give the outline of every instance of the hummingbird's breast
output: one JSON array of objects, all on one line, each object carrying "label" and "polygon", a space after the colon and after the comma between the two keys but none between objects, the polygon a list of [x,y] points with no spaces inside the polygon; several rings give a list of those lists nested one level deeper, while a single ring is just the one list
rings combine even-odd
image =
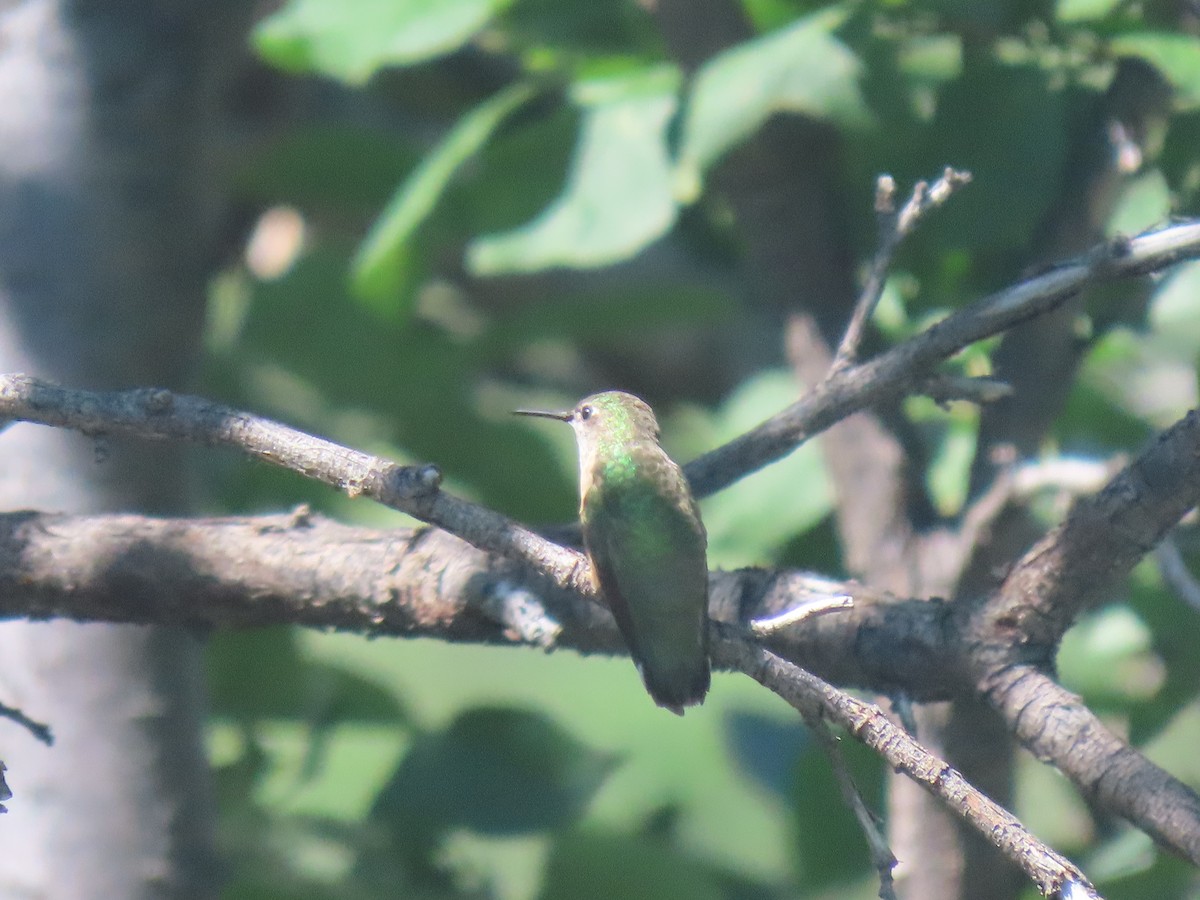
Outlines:
[{"label": "hummingbird's breast", "polygon": [[605,528],[635,532],[651,546],[664,540],[663,529],[674,531],[679,528],[700,534],[703,547],[703,525],[685,477],[677,464],[654,442],[631,444],[581,470],[581,517],[586,527],[589,522]]}]

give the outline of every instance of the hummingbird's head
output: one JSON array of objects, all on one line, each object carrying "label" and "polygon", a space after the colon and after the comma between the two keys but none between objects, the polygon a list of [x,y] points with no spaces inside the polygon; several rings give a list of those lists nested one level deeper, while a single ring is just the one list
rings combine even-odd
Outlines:
[{"label": "hummingbird's head", "polygon": [[575,432],[584,468],[589,468],[599,453],[611,452],[625,444],[637,441],[659,441],[659,427],[651,407],[637,396],[621,391],[606,391],[589,396],[580,401],[572,410],[564,412],[552,412],[528,410],[516,410],[517,414],[550,418],[570,423]]}]

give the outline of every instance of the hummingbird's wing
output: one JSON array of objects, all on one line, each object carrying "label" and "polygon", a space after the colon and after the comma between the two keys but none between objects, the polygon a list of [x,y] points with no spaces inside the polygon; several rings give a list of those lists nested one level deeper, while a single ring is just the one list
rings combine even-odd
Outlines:
[{"label": "hummingbird's wing", "polygon": [[709,687],[706,538],[699,514],[682,472],[659,448],[651,457],[638,459],[637,477],[623,477],[619,470],[596,477],[584,505],[583,528],[585,542],[599,586],[641,672],[649,694],[660,705],[682,714],[682,707],[701,703]]}]

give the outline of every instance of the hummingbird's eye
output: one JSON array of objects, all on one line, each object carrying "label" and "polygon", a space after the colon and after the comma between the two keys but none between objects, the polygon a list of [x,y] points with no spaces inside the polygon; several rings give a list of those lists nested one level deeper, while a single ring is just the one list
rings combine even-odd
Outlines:
[{"label": "hummingbird's eye", "polygon": [[593,407],[589,405],[585,405],[580,408],[579,414],[581,419],[586,421],[593,415]]}]

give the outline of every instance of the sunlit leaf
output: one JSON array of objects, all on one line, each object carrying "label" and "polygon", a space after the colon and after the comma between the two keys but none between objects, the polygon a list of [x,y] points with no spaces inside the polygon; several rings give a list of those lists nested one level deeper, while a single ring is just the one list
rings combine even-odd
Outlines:
[{"label": "sunlit leaf", "polygon": [[1180,101],[1190,107],[1200,106],[1200,38],[1182,33],[1156,32],[1146,31],[1125,34],[1113,40],[1111,48],[1115,53],[1140,57],[1155,66],[1165,75],[1177,92]]},{"label": "sunlit leaf", "polygon": [[1120,0],[1057,0],[1055,17],[1062,22],[1079,22],[1091,19],[1100,19],[1114,11],[1120,4]]},{"label": "sunlit leaf", "polygon": [[1130,235],[1139,233],[1166,221],[1171,211],[1171,190],[1162,174],[1157,170],[1149,170],[1135,178],[1124,189],[1117,205],[1106,226],[1107,232],[1112,235]]},{"label": "sunlit leaf", "polygon": [[462,712],[445,732],[421,736],[403,761],[377,803],[376,815],[406,828],[416,819],[439,828],[463,827],[484,834],[509,835],[561,827],[575,820],[617,762],[611,755],[591,750],[542,714],[513,709],[479,707]]},{"label": "sunlit leaf", "polygon": [[1162,287],[1155,295],[1150,308],[1149,318],[1154,331],[1178,344],[1196,357],[1200,357],[1200,318],[1196,314],[1196,298],[1200,296],[1200,262],[1190,262],[1177,267],[1166,275]]},{"label": "sunlit leaf", "polygon": [[386,298],[396,293],[403,283],[404,246],[418,227],[432,211],[450,181],[463,164],[478,152],[504,120],[533,94],[532,87],[519,82],[495,95],[465,115],[439,144],[428,153],[397,191],[366,237],[353,263],[352,275],[356,292],[361,296],[373,299]]},{"label": "sunlit leaf", "polygon": [[[815,442],[809,442],[782,460],[746,478],[701,503],[708,535],[710,566],[744,566],[764,563],[775,550],[820,521],[832,507],[832,495],[820,451]],[[712,446],[739,435],[795,401],[800,389],[790,374],[781,370],[770,370],[748,380],[726,400],[716,418]]]},{"label": "sunlit leaf", "polygon": [[1057,666],[1064,684],[1086,696],[1091,703],[1142,700],[1152,697],[1163,681],[1162,663],[1152,651],[1150,631],[1133,611],[1124,606],[1111,606],[1090,614],[1065,635],[1058,653]]},{"label": "sunlit leaf", "polygon": [[451,52],[473,37],[510,0],[363,0],[350,4],[336,0],[292,0],[283,9],[261,22],[253,36],[258,51],[274,64],[290,71],[322,73],[351,83],[365,83],[381,66],[413,64]]},{"label": "sunlit leaf", "polygon": [[470,244],[467,260],[471,271],[481,275],[564,267],[596,267],[626,259],[662,235],[674,224],[676,213],[665,134],[677,103],[672,81],[658,69],[604,88],[596,97],[585,96],[579,137],[565,190],[538,218],[514,231],[484,236]]},{"label": "sunlit leaf", "polygon": [[857,85],[860,65],[853,53],[830,33],[841,21],[841,13],[824,13],[801,21],[760,38],[739,45],[714,57],[698,71],[687,104],[680,157],[681,182],[695,182],[695,176],[718,160],[727,150],[749,137],[774,113],[789,111],[847,121],[865,119],[865,107]]}]

